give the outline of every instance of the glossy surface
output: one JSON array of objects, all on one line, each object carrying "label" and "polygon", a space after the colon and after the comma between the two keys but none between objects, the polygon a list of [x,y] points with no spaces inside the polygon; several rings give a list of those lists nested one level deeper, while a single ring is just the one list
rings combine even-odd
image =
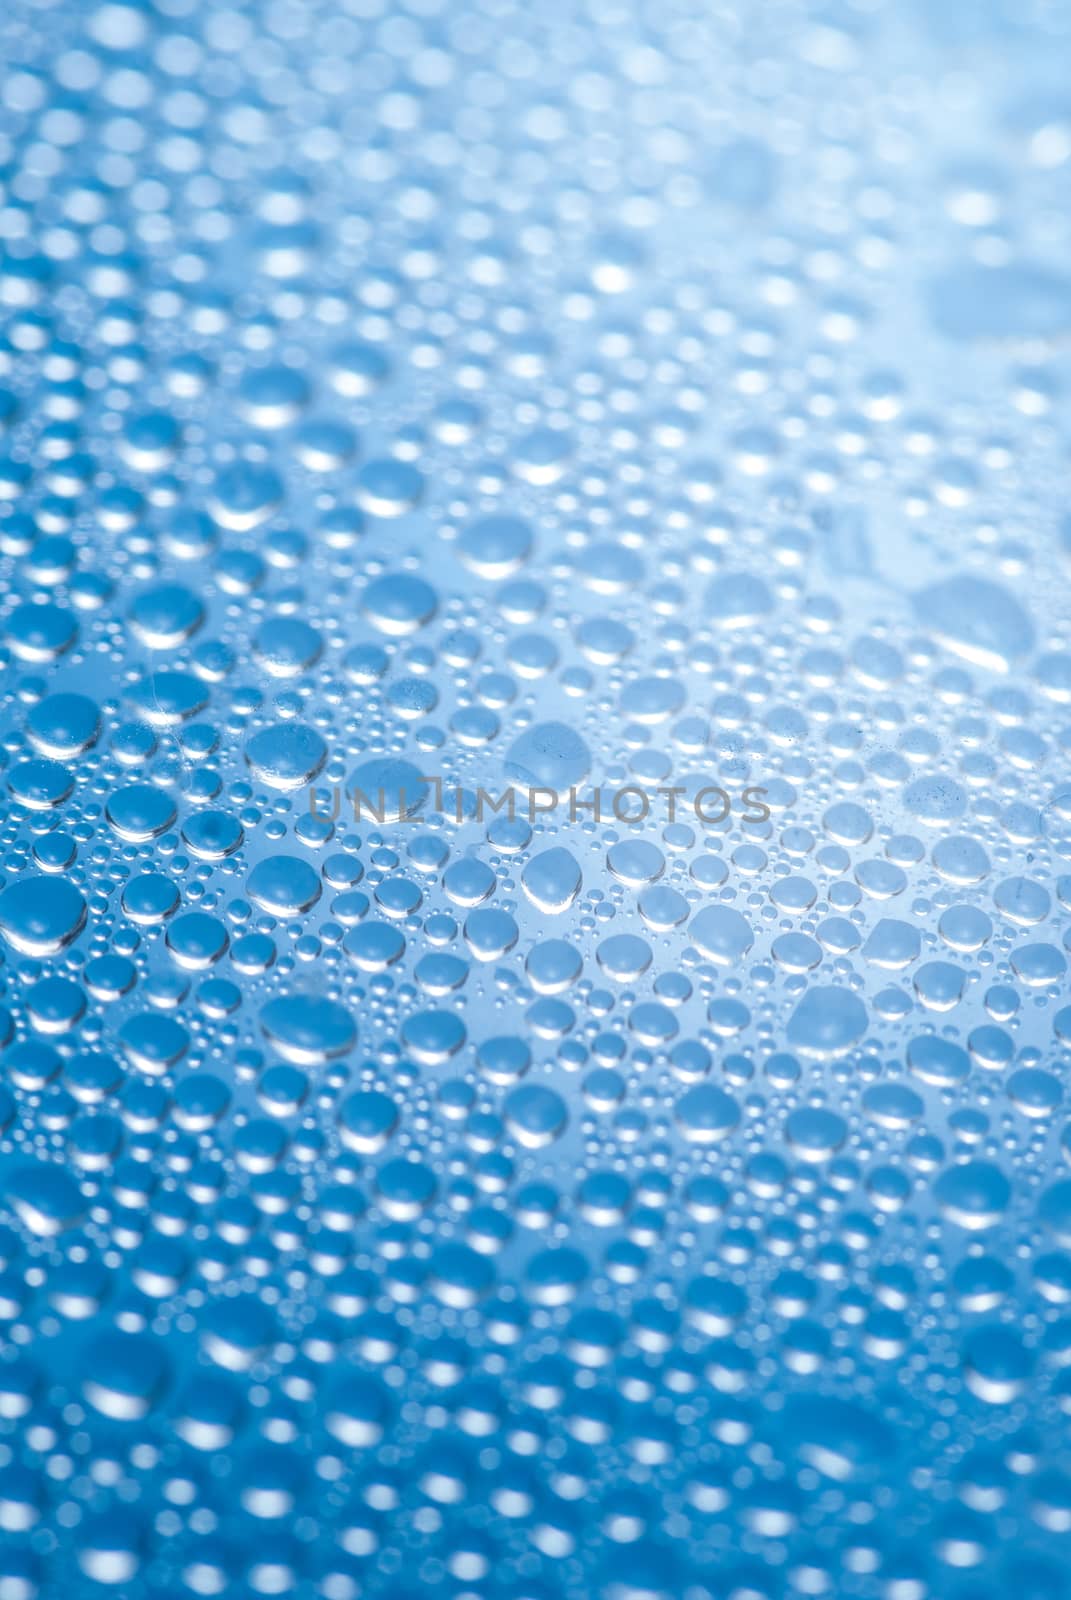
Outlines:
[{"label": "glossy surface", "polygon": [[75,1595],[391,1600],[1065,1600],[1071,1590],[1071,1183],[1066,1099],[1071,1052],[1071,530],[1067,491],[1071,310],[1071,14],[1065,4],[640,0],[276,0],[10,3],[0,41],[0,1600]]}]

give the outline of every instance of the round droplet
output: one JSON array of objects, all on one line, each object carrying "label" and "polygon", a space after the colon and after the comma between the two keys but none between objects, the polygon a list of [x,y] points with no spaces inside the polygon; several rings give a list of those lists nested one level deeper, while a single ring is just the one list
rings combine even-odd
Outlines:
[{"label": "round droplet", "polygon": [[314,729],[302,723],[284,723],[262,729],[251,737],[245,747],[246,761],[254,775],[272,789],[290,791],[311,783],[327,760],[327,747],[321,735]]},{"label": "round droplet", "polygon": [[30,956],[55,955],[75,940],[86,924],[87,908],[82,894],[69,880],[59,877],[29,875],[18,878],[0,893],[0,933],[15,950]]},{"label": "round droplet", "polygon": [[580,735],[566,724],[552,721],[537,724],[528,729],[515,740],[508,753],[506,769],[507,778],[529,789],[547,788],[559,795],[565,794],[571,787],[581,784],[590,771],[591,758],[589,749]]},{"label": "round droplet", "polygon": [[790,1047],[810,1057],[836,1057],[846,1052],[865,1035],[869,1021],[866,1006],[856,995],[841,987],[819,986],[808,990],[794,1011],[788,1023],[786,1036]]},{"label": "round droplet", "polygon": [[737,965],[746,957],[752,946],[754,937],[749,923],[740,913],[727,906],[717,905],[704,908],[695,915],[689,925],[689,936],[703,955],[720,966],[732,967]]},{"label": "round droplet", "polygon": [[532,545],[532,534],[529,524],[522,518],[506,514],[499,514],[479,518],[464,529],[457,542],[457,552],[463,563],[479,576],[488,580],[508,577],[518,570],[528,558]]},{"label": "round droplet", "polygon": [[322,996],[302,994],[279,995],[264,1004],[260,1011],[260,1025],[272,1045],[288,1060],[300,1065],[318,1065],[347,1053],[356,1043],[356,1026],[348,1010],[339,1003]]},{"label": "round droplet", "polygon": [[520,1144],[530,1149],[544,1148],[554,1142],[564,1130],[567,1120],[567,1108],[561,1096],[547,1086],[535,1084],[524,1084],[513,1090],[506,1099],[504,1110],[507,1127]]},{"label": "round droplet", "polygon": [[311,864],[299,857],[288,855],[276,855],[262,859],[252,870],[247,881],[247,889],[251,899],[272,915],[287,917],[297,916],[310,909],[320,897],[322,890],[319,874]]},{"label": "round droplet", "polygon": [[690,1143],[704,1145],[716,1143],[726,1138],[739,1123],[740,1109],[736,1101],[722,1089],[712,1083],[702,1083],[687,1091],[678,1101],[675,1110],[675,1120],[685,1139]]},{"label": "round droplet", "polygon": [[394,573],[374,579],[365,591],[362,601],[363,612],[374,627],[389,636],[404,636],[417,631],[431,620],[438,608],[438,599],[434,589],[422,579],[407,573]]}]

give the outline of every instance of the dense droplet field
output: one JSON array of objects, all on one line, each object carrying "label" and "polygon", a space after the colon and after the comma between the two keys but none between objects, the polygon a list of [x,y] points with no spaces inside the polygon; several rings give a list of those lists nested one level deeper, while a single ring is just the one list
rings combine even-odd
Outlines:
[{"label": "dense droplet field", "polygon": [[116,1595],[121,1600],[1066,1600],[1071,1594],[1071,996],[1071,4],[1060,0],[248,0],[8,0],[0,44],[0,1600]]}]

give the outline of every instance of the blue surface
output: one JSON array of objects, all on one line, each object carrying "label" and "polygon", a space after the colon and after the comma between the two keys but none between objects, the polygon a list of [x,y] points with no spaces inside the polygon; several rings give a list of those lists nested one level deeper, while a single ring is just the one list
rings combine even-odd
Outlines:
[{"label": "blue surface", "polygon": [[641,0],[370,0],[10,4],[0,25],[0,788],[0,1596],[336,1600],[1066,1600],[1071,1591],[1071,1143],[1065,1103],[1071,1057],[1071,653],[1068,360],[1071,313],[1071,11],[1067,4]]}]

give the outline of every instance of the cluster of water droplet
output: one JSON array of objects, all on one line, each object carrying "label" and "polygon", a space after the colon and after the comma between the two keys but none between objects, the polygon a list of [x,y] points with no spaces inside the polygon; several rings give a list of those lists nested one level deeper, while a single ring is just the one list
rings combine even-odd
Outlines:
[{"label": "cluster of water droplet", "polygon": [[[1071,126],[1067,5],[551,0],[273,0],[230,7],[198,0],[14,1],[0,28],[0,643],[3,653],[0,941],[0,1595],[295,1596],[303,1600],[793,1600],[1061,1599],[1071,1593],[1071,1183],[1064,1092],[1071,1060],[1071,628],[1067,462]],[[634,823],[569,802],[622,788],[677,797]],[[709,825],[691,802],[706,785],[765,799]]]}]

